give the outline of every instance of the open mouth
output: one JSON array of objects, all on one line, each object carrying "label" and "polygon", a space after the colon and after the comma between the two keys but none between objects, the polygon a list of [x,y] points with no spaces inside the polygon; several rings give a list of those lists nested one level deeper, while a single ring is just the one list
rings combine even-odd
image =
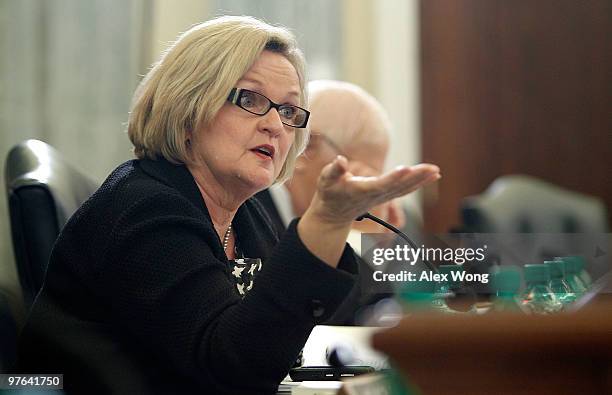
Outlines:
[{"label": "open mouth", "polygon": [[275,151],[274,147],[270,145],[260,145],[250,150],[253,152],[257,154],[262,157],[267,158],[273,159]]}]

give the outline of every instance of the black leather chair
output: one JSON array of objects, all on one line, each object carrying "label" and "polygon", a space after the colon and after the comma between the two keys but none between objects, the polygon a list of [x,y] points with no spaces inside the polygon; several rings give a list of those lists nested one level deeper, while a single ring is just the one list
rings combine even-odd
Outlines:
[{"label": "black leather chair", "polygon": [[483,233],[477,240],[491,240],[487,254],[488,265],[478,265],[473,269],[475,273],[488,273],[492,264],[514,264],[537,263],[557,256],[583,254],[587,260],[587,269],[595,279],[610,269],[605,259],[595,259],[592,253],[600,242],[602,246],[607,245],[608,224],[605,204],[601,199],[571,191],[531,176],[521,175],[507,175],[496,179],[482,194],[465,198],[461,205],[462,226],[457,230],[462,233]]},{"label": "black leather chair", "polygon": [[[599,242],[603,247],[608,243],[607,239],[608,225],[605,205],[601,199],[565,189],[537,178],[525,175],[506,175],[495,180],[482,194],[468,197],[463,200],[460,207],[462,223],[455,231],[459,233],[478,233],[482,235],[474,239],[477,247],[482,243],[489,244],[486,264],[473,266],[473,273],[488,273],[491,265],[500,264],[521,265],[525,263],[540,263],[555,256],[583,254],[587,260],[587,269],[595,279],[610,269],[605,259],[595,259],[592,253]],[[488,287],[479,287],[478,292],[484,293]]]},{"label": "black leather chair", "polygon": [[604,233],[608,231],[606,208],[601,199],[571,191],[530,176],[522,175],[508,175],[496,179],[483,194],[466,198],[462,203],[461,214],[463,222],[461,230],[465,232],[494,233]]},{"label": "black leather chair", "polygon": [[29,309],[42,284],[51,250],[60,230],[80,205],[93,194],[98,185],[65,161],[53,147],[39,140],[27,140],[12,148],[8,155],[5,168],[5,178],[8,197],[13,247],[26,310]]},{"label": "black leather chair", "polygon": [[11,368],[16,356],[17,332],[17,326],[9,305],[8,299],[0,289],[0,373],[4,373]]}]

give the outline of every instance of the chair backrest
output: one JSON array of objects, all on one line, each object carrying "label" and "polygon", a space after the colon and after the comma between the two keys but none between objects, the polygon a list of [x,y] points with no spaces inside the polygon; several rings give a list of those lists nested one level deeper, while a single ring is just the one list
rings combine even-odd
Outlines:
[{"label": "chair backrest", "polygon": [[16,356],[17,332],[17,325],[11,311],[8,299],[0,289],[0,374],[5,373],[11,368]]},{"label": "chair backrest", "polygon": [[463,231],[486,233],[604,233],[608,231],[607,217],[605,205],[601,199],[567,190],[533,177],[522,175],[508,175],[496,179],[483,194],[466,198],[462,204],[461,211],[463,222]]},{"label": "chair backrest", "polygon": [[24,297],[25,307],[29,308],[42,284],[52,247],[61,229],[79,206],[93,194],[98,185],[66,162],[54,148],[44,142],[36,140],[27,140],[12,148],[8,155],[5,168],[6,174],[6,188],[8,196],[12,238],[18,273]]}]

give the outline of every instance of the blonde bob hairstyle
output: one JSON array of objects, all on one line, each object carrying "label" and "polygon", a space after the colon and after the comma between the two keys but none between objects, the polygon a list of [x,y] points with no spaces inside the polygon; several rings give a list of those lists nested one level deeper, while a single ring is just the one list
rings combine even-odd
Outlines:
[{"label": "blonde bob hairstyle", "polygon": [[[227,100],[230,91],[241,77],[246,73],[264,50],[282,54],[293,65],[298,75],[301,90],[299,106],[306,105],[305,61],[293,35],[287,29],[272,26],[254,18],[243,16],[223,16],[194,26],[180,36],[165,52],[140,83],[133,97],[128,123],[128,135],[133,145],[136,157],[155,159],[162,157],[174,164],[187,164],[191,162],[187,141],[187,133],[207,127]],[[294,141],[290,149],[286,160],[275,183],[283,182],[291,176],[297,158],[306,147],[309,133],[308,128],[296,129]]]}]

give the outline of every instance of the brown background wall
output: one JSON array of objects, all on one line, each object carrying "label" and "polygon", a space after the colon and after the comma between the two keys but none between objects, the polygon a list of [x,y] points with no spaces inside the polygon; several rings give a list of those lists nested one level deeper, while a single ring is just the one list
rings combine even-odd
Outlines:
[{"label": "brown background wall", "polygon": [[531,174],[567,188],[602,197],[612,213],[612,1],[606,0],[421,0],[422,87],[422,138],[423,160],[440,165],[444,176],[437,189],[438,198],[435,204],[426,206],[425,219],[428,230],[442,232],[459,223],[458,208],[462,197],[480,193],[498,176],[513,173]]}]

